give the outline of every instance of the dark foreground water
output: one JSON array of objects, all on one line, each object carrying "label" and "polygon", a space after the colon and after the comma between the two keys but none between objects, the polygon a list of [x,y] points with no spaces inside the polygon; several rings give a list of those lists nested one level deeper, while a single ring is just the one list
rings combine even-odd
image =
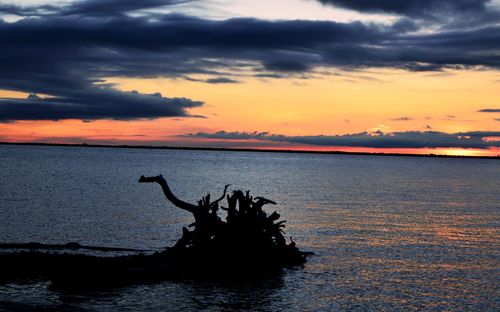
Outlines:
[{"label": "dark foreground water", "polygon": [[87,293],[60,293],[45,282],[0,284],[0,310],[39,309],[76,311],[111,310],[206,310],[210,311],[257,310],[269,311],[396,310],[465,310],[500,311],[500,161],[496,160],[258,153],[18,146],[0,146],[0,242],[22,242],[65,243],[73,240],[83,244],[156,250],[171,245],[179,238],[182,226],[192,222],[190,215],[166,202],[158,185],[137,183],[139,176],[163,174],[179,197],[192,202],[207,194],[219,195],[225,183],[274,200],[280,204],[266,210],[277,209],[287,221],[287,231],[301,249],[316,252],[303,267],[284,270],[282,274],[258,281],[241,283],[223,282],[168,282]]}]

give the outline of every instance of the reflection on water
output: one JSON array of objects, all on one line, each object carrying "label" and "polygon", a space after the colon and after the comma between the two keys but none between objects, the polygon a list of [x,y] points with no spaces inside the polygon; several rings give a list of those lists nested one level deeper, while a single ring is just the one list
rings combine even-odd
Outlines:
[{"label": "reflection on water", "polygon": [[11,146],[0,146],[0,241],[59,243],[77,241],[83,244],[155,250],[173,244],[180,234],[182,225],[191,223],[189,215],[165,202],[159,189],[137,184],[138,176],[164,173],[179,196],[192,202],[209,192],[218,194],[226,183],[278,201],[279,205],[267,209],[277,209],[287,221],[287,232],[302,248],[316,253],[303,268],[286,269],[281,275],[247,283],[195,281],[168,282],[86,293],[60,293],[45,282],[0,284],[0,309],[90,310],[264,310],[435,310],[500,310],[498,287],[500,248],[499,236],[500,166],[497,160],[454,159],[253,153],[177,151]]},{"label": "reflection on water", "polygon": [[25,310],[38,310],[42,308],[49,310],[67,309],[69,311],[76,309],[87,310],[106,310],[117,308],[131,310],[177,310],[181,311],[194,310],[213,311],[258,310],[268,310],[274,307],[286,308],[288,304],[285,297],[279,295],[279,290],[284,287],[283,274],[277,273],[276,275],[264,277],[258,280],[233,282],[229,281],[188,281],[166,282],[154,284],[138,285],[114,289],[101,289],[93,291],[77,292],[60,292],[56,290],[52,291],[49,283],[40,281],[32,283],[14,283],[3,285],[0,289],[0,296],[16,295],[27,298],[27,300],[0,300],[0,309]]}]

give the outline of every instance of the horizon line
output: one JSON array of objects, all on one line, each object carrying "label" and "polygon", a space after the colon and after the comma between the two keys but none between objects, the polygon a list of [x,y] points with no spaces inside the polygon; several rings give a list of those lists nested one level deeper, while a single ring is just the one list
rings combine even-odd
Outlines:
[{"label": "horizon line", "polygon": [[308,154],[352,155],[371,156],[391,156],[414,157],[426,157],[449,158],[455,158],[496,159],[500,159],[500,154],[496,156],[480,155],[476,156],[468,155],[446,155],[429,153],[427,154],[383,152],[360,152],[338,151],[326,151],[304,150],[280,149],[239,148],[227,148],[203,147],[164,146],[142,145],[133,145],[121,144],[117,145],[109,144],[69,143],[55,143],[33,142],[0,142],[0,145],[13,145],[36,146],[52,146],[90,148],[121,148],[140,149],[177,150],[210,151],[235,152],[252,152],[283,153]]}]

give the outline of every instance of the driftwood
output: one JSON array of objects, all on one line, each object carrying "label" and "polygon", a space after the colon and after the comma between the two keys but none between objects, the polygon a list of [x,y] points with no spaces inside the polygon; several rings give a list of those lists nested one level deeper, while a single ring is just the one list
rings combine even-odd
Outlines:
[{"label": "driftwood", "polygon": [[[140,282],[156,281],[175,278],[228,277],[232,279],[243,276],[254,276],[276,270],[286,266],[303,264],[310,253],[299,251],[294,242],[287,243],[283,235],[284,221],[278,221],[280,216],[276,211],[268,215],[263,209],[264,205],[277,203],[263,197],[251,197],[249,192],[235,191],[230,195],[226,195],[229,184],[225,186],[222,196],[211,202],[209,193],[195,204],[188,203],[175,196],[162,175],[152,177],[141,176],[139,183],[156,183],[160,185],[167,200],[177,207],[192,213],[196,222],[182,229],[182,236],[173,247],[149,255],[139,254],[127,256],[101,257],[77,254],[43,252],[37,249],[45,247],[49,249],[77,249],[84,248],[98,250],[116,250],[112,248],[84,246],[74,243],[57,247],[39,244],[24,245],[5,245],[14,248],[34,247],[27,251],[4,254],[0,254],[0,282],[14,279],[39,277],[52,279],[53,284],[60,287],[79,287],[112,286]],[[225,222],[218,216],[219,208],[226,212]],[[227,199],[227,207],[218,207],[223,199]]]},{"label": "driftwood", "polygon": [[190,232],[187,228],[183,228],[183,236],[174,247],[179,248],[185,248],[189,247],[202,250],[209,248],[214,251],[225,253],[229,252],[237,256],[260,256],[265,253],[273,255],[277,253],[286,255],[293,262],[304,262],[306,254],[300,252],[295,246],[294,242],[287,244],[283,235],[284,221],[276,222],[280,216],[276,211],[268,216],[262,207],[267,204],[277,204],[273,201],[262,197],[252,198],[247,190],[246,195],[241,191],[234,191],[232,195],[227,197],[228,207],[220,207],[227,212],[226,222],[222,221],[218,215],[219,203],[225,196],[229,185],[225,186],[222,196],[213,202],[210,201],[210,194],[204,197],[195,205],[182,201],[172,193],[163,175],[151,177],[140,176],[139,183],[159,183],[167,199],[176,206],[192,213],[195,219],[194,230]]},{"label": "driftwood", "polygon": [[62,245],[60,244],[45,244],[32,242],[30,243],[0,243],[0,250],[25,250],[29,251],[44,250],[57,250],[61,251],[78,250],[87,250],[105,252],[144,252],[147,250],[134,249],[126,248],[106,247],[94,246],[82,245],[76,242],[70,242]]}]

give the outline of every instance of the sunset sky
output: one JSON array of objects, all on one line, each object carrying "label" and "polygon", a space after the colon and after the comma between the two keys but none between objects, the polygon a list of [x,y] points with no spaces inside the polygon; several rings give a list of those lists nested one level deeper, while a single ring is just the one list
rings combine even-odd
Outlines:
[{"label": "sunset sky", "polygon": [[426,0],[404,1],[378,0],[148,0],[142,1],[112,0],[50,1],[41,0],[0,1],[0,142],[81,143],[207,147],[422,153],[457,155],[500,155],[500,1],[474,0]]}]

